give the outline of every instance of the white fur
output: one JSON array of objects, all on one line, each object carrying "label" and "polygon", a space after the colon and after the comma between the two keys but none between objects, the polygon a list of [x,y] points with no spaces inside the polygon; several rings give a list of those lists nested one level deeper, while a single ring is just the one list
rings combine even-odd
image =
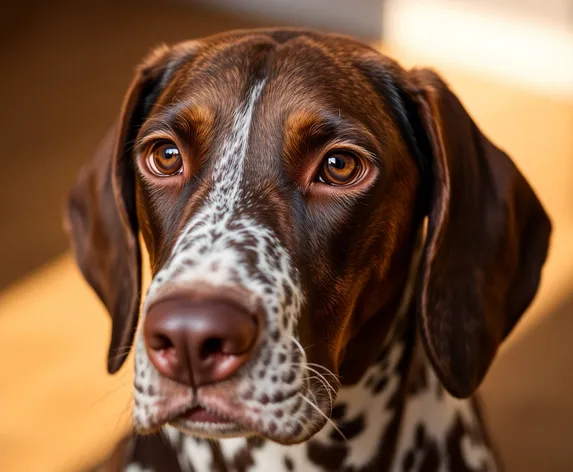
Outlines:
[{"label": "white fur", "polygon": [[[448,457],[445,441],[459,414],[465,426],[471,428],[482,428],[469,400],[459,400],[449,395],[444,391],[440,398],[437,393],[439,386],[439,380],[427,361],[426,363],[428,386],[417,394],[408,399],[403,415],[400,435],[396,452],[395,471],[399,471],[403,460],[408,450],[413,443],[417,424],[423,424],[429,437],[436,442],[442,459],[439,470],[441,472],[447,472],[451,470],[444,459]],[[487,471],[493,471],[497,470],[494,458],[489,448],[484,443],[472,444],[466,435],[462,441],[462,453],[467,464],[471,467],[481,471],[481,464],[485,462]],[[415,466],[413,471],[419,470]]]}]

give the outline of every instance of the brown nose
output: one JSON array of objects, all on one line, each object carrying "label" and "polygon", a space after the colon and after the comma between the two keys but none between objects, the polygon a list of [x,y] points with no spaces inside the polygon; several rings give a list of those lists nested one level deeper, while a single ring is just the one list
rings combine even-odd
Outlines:
[{"label": "brown nose", "polygon": [[251,313],[235,304],[225,301],[197,301],[182,299],[167,299],[153,304],[147,313],[143,329],[145,343],[150,360],[161,374],[175,381],[196,387],[224,380],[234,373],[239,367],[247,361],[255,343],[258,331],[257,320]]}]

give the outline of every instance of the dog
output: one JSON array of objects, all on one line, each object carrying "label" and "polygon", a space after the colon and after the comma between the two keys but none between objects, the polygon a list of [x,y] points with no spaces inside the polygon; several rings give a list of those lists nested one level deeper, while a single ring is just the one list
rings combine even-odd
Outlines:
[{"label": "dog", "polygon": [[[113,318],[107,370],[112,374],[120,368],[133,344],[135,369],[133,422],[135,434],[121,443],[107,463],[109,470],[146,471],[493,471],[501,468],[474,394],[501,344],[534,298],[548,249],[552,224],[534,192],[507,155],[488,140],[441,77],[430,69],[406,70],[370,47],[343,36],[293,29],[235,31],[157,49],[138,68],[116,124],[79,175],[70,195],[66,214],[74,252],[81,271]],[[141,263],[140,233],[149,254],[152,280],[140,308]]]}]

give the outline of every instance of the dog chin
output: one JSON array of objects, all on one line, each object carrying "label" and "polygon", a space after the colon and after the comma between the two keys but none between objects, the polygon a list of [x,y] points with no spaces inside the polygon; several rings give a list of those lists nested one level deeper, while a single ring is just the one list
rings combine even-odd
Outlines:
[{"label": "dog chin", "polygon": [[278,431],[273,434],[252,430],[236,423],[212,424],[214,423],[189,421],[183,418],[177,418],[165,424],[190,437],[212,440],[256,437],[283,445],[288,446],[299,444],[308,440],[322,429],[326,422],[314,425],[313,431],[306,430],[302,436],[294,437],[286,433],[281,435]]}]

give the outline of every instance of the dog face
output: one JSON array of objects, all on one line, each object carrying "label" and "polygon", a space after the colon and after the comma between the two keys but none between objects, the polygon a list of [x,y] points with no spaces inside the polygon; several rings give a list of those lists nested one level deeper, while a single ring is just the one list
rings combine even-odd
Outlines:
[{"label": "dog face", "polygon": [[[365,46],[343,37],[304,32],[271,30],[231,33],[160,49],[141,66],[128,93],[120,120],[72,191],[69,220],[79,265],[114,317],[109,369],[118,370],[135,335],[135,427],[143,433],[169,423],[191,434],[218,437],[256,433],[281,443],[296,443],[309,438],[324,426],[339,386],[337,375],[343,371],[346,382],[358,377],[378,353],[402,296],[416,235],[425,215],[429,220],[418,298],[422,334],[430,358],[447,389],[460,396],[469,395],[481,380],[497,347],[534,295],[547,246],[549,223],[535,196],[506,156],[483,137],[450,91],[429,71],[408,72]],[[150,255],[153,278],[142,306],[138,330],[139,254],[137,235],[140,230]],[[511,266],[510,277],[497,277],[495,288],[481,276],[487,271],[497,272]],[[520,212],[508,209],[508,201],[519,202]]]},{"label": "dog face", "polygon": [[[224,382],[208,382],[196,389],[175,387],[150,363],[143,329],[136,336],[136,425],[141,428],[153,427],[173,413],[173,394],[164,400],[164,391],[181,390],[181,410],[194,403],[233,419],[236,409],[249,428],[278,440],[302,440],[321,426],[336,393],[339,356],[353,330],[348,323],[360,303],[359,317],[367,318],[381,306],[378,294],[372,301],[365,293],[366,283],[379,293],[397,251],[407,252],[412,239],[419,174],[414,160],[409,157],[385,106],[366,79],[353,67],[351,59],[300,39],[278,45],[272,38],[254,36],[246,40],[216,42],[217,51],[208,43],[185,55],[157,94],[135,139],[138,220],[151,256],[154,275],[142,312],[142,324],[146,326],[149,309],[165,298],[184,297],[219,299],[223,292],[256,316],[259,332],[252,351],[242,369]],[[226,424],[193,424],[179,420],[178,424],[195,433],[237,433]],[[400,266],[392,271],[398,279],[394,291],[404,279]],[[176,161],[165,176],[156,167],[168,168],[172,160]],[[312,72],[318,68],[325,72],[319,76]],[[158,406],[169,401],[169,409]],[[178,157],[165,157],[170,151]],[[156,395],[149,395],[151,384]]]}]

